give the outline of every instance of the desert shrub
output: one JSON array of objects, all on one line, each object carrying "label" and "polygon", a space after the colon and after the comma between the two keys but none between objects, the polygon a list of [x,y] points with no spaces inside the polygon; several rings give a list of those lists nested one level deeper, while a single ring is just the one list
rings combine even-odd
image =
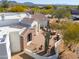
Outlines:
[{"label": "desert shrub", "polygon": [[15,6],[9,9],[11,10],[8,11],[13,12],[23,12],[27,9],[23,6]]},{"label": "desert shrub", "polygon": [[79,24],[77,23],[70,23],[66,25],[66,28],[63,33],[63,38],[66,45],[68,44],[72,44],[72,43],[76,44],[79,43]]},{"label": "desert shrub", "polygon": [[79,23],[67,22],[63,22],[65,23],[59,23],[51,24],[51,28],[57,30],[61,30],[62,31],[63,39],[66,45],[71,44],[78,44],[79,42]]}]

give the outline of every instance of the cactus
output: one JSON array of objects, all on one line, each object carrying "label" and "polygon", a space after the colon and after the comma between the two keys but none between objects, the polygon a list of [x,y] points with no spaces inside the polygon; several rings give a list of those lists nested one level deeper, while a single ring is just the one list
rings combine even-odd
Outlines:
[{"label": "cactus", "polygon": [[47,29],[45,35],[45,50],[46,54],[49,46],[49,41],[51,38],[51,33],[50,29],[49,20],[47,24]]}]

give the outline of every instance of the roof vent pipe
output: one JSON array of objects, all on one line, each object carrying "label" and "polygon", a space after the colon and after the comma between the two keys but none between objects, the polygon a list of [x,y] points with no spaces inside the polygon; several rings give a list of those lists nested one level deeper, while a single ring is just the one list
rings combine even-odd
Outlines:
[{"label": "roof vent pipe", "polygon": [[1,17],[4,22],[4,17],[5,17],[3,13],[1,16]]}]

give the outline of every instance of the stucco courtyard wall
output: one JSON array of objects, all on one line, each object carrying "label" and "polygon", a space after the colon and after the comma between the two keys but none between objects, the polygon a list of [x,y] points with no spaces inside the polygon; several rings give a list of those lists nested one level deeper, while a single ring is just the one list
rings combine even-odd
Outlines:
[{"label": "stucco courtyard wall", "polygon": [[17,19],[12,19],[14,20],[8,19],[6,20],[0,20],[0,26],[8,26],[9,25],[18,23],[20,21]]}]

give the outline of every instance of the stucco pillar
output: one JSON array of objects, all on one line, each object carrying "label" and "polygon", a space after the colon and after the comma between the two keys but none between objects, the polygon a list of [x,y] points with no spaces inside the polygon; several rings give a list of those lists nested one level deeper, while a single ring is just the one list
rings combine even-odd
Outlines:
[{"label": "stucco pillar", "polygon": [[40,32],[40,24],[38,24],[38,32]]},{"label": "stucco pillar", "polygon": [[35,31],[36,35],[38,35],[38,26],[36,24]]},{"label": "stucco pillar", "polygon": [[1,15],[2,21],[4,21],[4,14]]}]

